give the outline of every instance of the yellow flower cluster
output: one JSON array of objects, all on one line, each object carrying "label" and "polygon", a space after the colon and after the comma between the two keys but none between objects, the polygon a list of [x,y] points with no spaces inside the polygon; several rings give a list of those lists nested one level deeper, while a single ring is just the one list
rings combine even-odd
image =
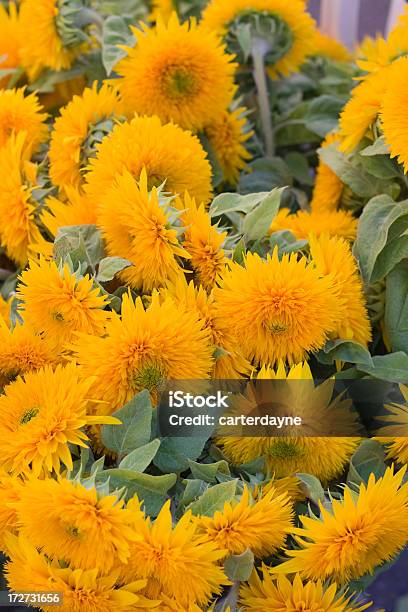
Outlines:
[{"label": "yellow flower cluster", "polygon": [[[398,175],[399,194],[407,194],[408,147],[408,10],[388,38],[362,41],[356,62],[345,46],[320,32],[302,0],[212,0],[208,3],[163,1],[127,3],[122,15],[112,13],[112,2],[95,3],[84,0],[20,0],[0,3],[0,550],[5,555],[4,577],[11,592],[62,594],[62,612],[106,612],[154,609],[162,612],[273,611],[361,612],[372,606],[353,592],[364,589],[364,579],[398,556],[408,543],[408,436],[408,388],[401,384],[404,403],[387,403],[381,418],[386,423],[374,440],[365,440],[352,400],[335,391],[335,376],[358,379],[370,375],[401,383],[404,366],[376,368],[379,358],[406,358],[404,320],[389,325],[401,293],[384,312],[372,317],[374,289],[392,296],[391,274],[395,265],[405,266],[406,204],[390,202],[403,211],[386,230],[378,227],[384,273],[375,289],[364,271],[374,256],[360,249],[369,198],[380,183],[390,200],[396,185],[384,186],[382,161]],[[229,435],[215,431],[205,440],[161,437],[159,395],[168,381],[194,381],[206,388],[219,382],[225,388],[246,382],[233,407],[246,415],[268,402],[260,381],[285,382],[279,403],[302,415],[312,415],[317,428],[308,436]],[[345,78],[351,94],[338,118],[325,116],[326,108],[344,101],[345,87],[332,84]],[[357,470],[369,443],[381,467]],[[41,599],[35,607],[48,612],[56,607]],[[331,425],[342,427],[343,437],[330,436]],[[382,160],[363,160],[364,148]],[[374,168],[372,182],[358,173]],[[352,73],[360,82],[352,89]]]}]

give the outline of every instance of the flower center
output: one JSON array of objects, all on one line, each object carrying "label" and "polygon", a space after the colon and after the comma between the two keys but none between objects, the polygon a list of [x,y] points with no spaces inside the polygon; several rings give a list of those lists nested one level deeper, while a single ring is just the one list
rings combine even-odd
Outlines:
[{"label": "flower center", "polygon": [[36,417],[39,412],[39,407],[32,407],[24,413],[20,420],[20,424],[23,425],[29,423],[32,419]]},{"label": "flower center", "polygon": [[167,68],[163,75],[163,87],[167,96],[178,99],[195,93],[196,89],[196,80],[193,74],[187,69],[183,67],[176,67],[172,66]]},{"label": "flower center", "polygon": [[154,391],[158,389],[165,379],[164,370],[158,364],[150,363],[151,364],[146,364],[137,369],[133,377],[133,382],[135,389],[146,389],[149,391]]},{"label": "flower center", "polygon": [[280,440],[273,443],[269,449],[268,454],[272,457],[278,459],[288,459],[298,457],[302,454],[299,448],[295,442],[287,440]]}]

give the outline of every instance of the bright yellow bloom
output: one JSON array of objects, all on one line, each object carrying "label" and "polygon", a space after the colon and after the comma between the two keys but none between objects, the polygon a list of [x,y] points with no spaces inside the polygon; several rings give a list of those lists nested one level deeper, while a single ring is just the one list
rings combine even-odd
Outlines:
[{"label": "bright yellow bloom", "polygon": [[30,468],[35,475],[54,471],[59,473],[62,464],[72,471],[73,467],[69,444],[76,444],[85,447],[88,437],[82,430],[85,426],[96,423],[112,422],[111,417],[97,417],[88,415],[89,407],[88,394],[93,378],[80,379],[79,370],[73,363],[64,367],[59,364],[53,372],[51,366],[47,366],[35,372],[27,373],[5,387],[4,395],[0,396],[0,449],[4,468],[16,475],[30,473]]},{"label": "bright yellow bloom", "polygon": [[[137,593],[145,587],[146,581],[142,580],[119,586],[118,573],[114,572],[108,574],[96,568],[87,570],[75,569],[66,566],[60,567],[57,562],[51,562],[43,552],[38,552],[29,540],[21,535],[17,537],[9,534],[6,539],[10,560],[6,566],[6,576],[9,587],[14,591],[18,592],[28,588],[33,592],[49,592],[62,593],[62,604],[58,607],[61,612],[114,612],[118,611],[127,612],[137,609],[144,611],[158,606],[159,602],[150,601]],[[56,606],[41,605],[41,609],[45,612],[52,612]]]},{"label": "bright yellow bloom", "polygon": [[104,138],[98,149],[96,158],[90,160],[90,171],[87,175],[87,191],[97,205],[114,182],[115,177],[127,170],[138,180],[142,169],[146,168],[149,188],[158,187],[165,181],[165,190],[173,194],[183,194],[187,191],[200,202],[207,203],[210,199],[212,190],[211,183],[211,168],[205,152],[196,136],[171,123],[162,125],[158,117],[136,117],[131,122],[116,126],[110,135]]},{"label": "bright yellow bloom", "polygon": [[273,363],[282,359],[291,362],[298,362],[309,352],[315,351],[322,347],[331,331],[335,329],[338,309],[329,278],[323,277],[303,258],[298,260],[296,254],[284,255],[280,260],[276,248],[272,255],[263,260],[257,254],[247,253],[244,268],[236,263],[231,263],[231,269],[223,274],[219,289],[214,290],[220,319],[231,326],[240,340],[244,355],[258,363]]},{"label": "bright yellow bloom", "polygon": [[36,547],[40,548],[52,559],[62,559],[78,568],[85,569],[100,568],[107,572],[118,562],[126,563],[130,555],[130,544],[139,537],[132,525],[132,512],[124,506],[124,501],[118,499],[115,494],[99,497],[96,488],[87,488],[78,483],[63,479],[59,480],[48,479],[44,480],[29,480],[26,484],[20,498],[17,508],[21,534],[29,539]]},{"label": "bright yellow bloom", "polygon": [[42,210],[41,221],[51,234],[54,239],[60,228],[69,226],[88,225],[96,224],[96,213],[95,206],[90,202],[90,198],[72,186],[66,186],[64,190],[68,201],[63,201],[54,197],[50,197],[46,199],[46,209]]},{"label": "bright yellow bloom", "polygon": [[353,60],[350,51],[339,41],[332,37],[317,30],[316,29],[313,44],[314,48],[313,55],[325,57],[334,61],[347,62]]},{"label": "bright yellow bloom", "polygon": [[38,263],[31,260],[29,267],[20,275],[20,282],[17,289],[17,295],[21,303],[21,313],[25,322],[30,324],[36,331],[44,331],[51,337],[61,343],[69,341],[74,332],[82,332],[100,335],[104,333],[105,326],[111,314],[104,309],[108,302],[106,296],[101,293],[99,288],[93,285],[93,279],[87,275],[80,277],[70,271],[67,263],[61,270],[54,261],[47,261],[41,258]]},{"label": "bright yellow bloom", "polygon": [[212,225],[210,216],[205,210],[204,205],[197,206],[194,200],[186,192],[184,200],[184,207],[186,212],[180,217],[185,227],[183,247],[187,250],[191,258],[190,260],[197,282],[202,285],[208,290],[211,290],[219,280],[222,273],[228,262],[222,246],[227,236],[227,232],[222,232],[218,231],[217,226]]},{"label": "bright yellow bloom", "polygon": [[313,42],[315,35],[315,23],[305,9],[305,4],[303,0],[293,0],[289,3],[284,0],[230,0],[226,2],[222,0],[212,0],[204,10],[202,25],[212,31],[216,32],[225,37],[231,29],[235,22],[241,21],[245,24],[245,19],[254,13],[267,14],[278,23],[277,27],[283,26],[285,41],[289,43],[280,49],[272,47],[273,55],[277,58],[270,67],[270,72],[273,77],[280,75],[287,76],[298,69],[303,63],[307,55],[313,52]]},{"label": "bright yellow bloom", "polygon": [[[320,431],[320,437],[247,437],[225,436],[217,440],[227,458],[235,465],[245,464],[263,456],[268,472],[278,478],[290,476],[296,473],[308,473],[314,475],[325,483],[340,475],[358,446],[359,438],[355,437],[358,430],[358,424],[356,414],[350,411],[350,403],[339,396],[333,400],[334,380],[328,380],[319,385],[315,386],[310,368],[307,363],[300,363],[292,367],[287,374],[284,366],[281,362],[276,371],[270,368],[262,368],[257,378],[289,382],[270,386],[247,385],[244,396],[240,396],[233,408],[240,414],[254,414],[257,408],[268,403],[273,393],[274,402],[283,407],[283,414],[301,416],[305,428],[309,426],[314,433]],[[346,437],[328,437],[324,434],[332,428],[339,428]]]},{"label": "bright yellow bloom", "polygon": [[19,501],[21,493],[23,489],[23,481],[18,477],[9,475],[5,472],[1,471],[0,474],[0,550],[5,552],[5,536],[7,532],[18,533],[18,519],[16,509],[16,503]]},{"label": "bright yellow bloom", "polygon": [[0,319],[3,319],[5,324],[8,326],[10,321],[11,300],[6,300],[0,295]]},{"label": "bright yellow bloom", "polygon": [[[0,3],[0,70],[17,69],[20,63],[20,52],[21,38],[19,20],[15,3],[11,1],[8,5],[8,10]],[[0,88],[5,87],[11,77],[8,74],[0,78]]]},{"label": "bright yellow bloom", "polygon": [[37,182],[36,174],[37,166],[29,161],[29,151],[26,145],[26,134],[22,132],[16,136],[12,136],[4,147],[0,148],[0,244],[5,250],[8,257],[22,267],[27,263],[28,258],[39,252],[47,252],[47,245],[36,224],[35,214],[38,208],[38,204],[32,194]]},{"label": "bright yellow bloom", "polygon": [[262,580],[255,569],[247,584],[242,584],[240,591],[240,604],[249,612],[263,612],[267,610],[271,612],[290,612],[297,610],[328,612],[361,612],[371,606],[371,603],[363,605],[353,604],[352,597],[337,591],[337,584],[323,585],[321,580],[303,582],[297,573],[291,581],[285,576],[279,576],[275,579],[268,575],[267,568],[263,566],[263,573]]},{"label": "bright yellow bloom", "polygon": [[183,128],[197,131],[218,118],[228,107],[232,100],[235,89],[233,77],[236,65],[232,61],[232,56],[227,55],[216,34],[200,27],[194,21],[179,23],[177,16],[174,12],[167,24],[160,20],[155,27],[142,24],[142,30],[135,27],[131,28],[137,41],[134,47],[126,47],[127,56],[116,65],[115,70],[120,77],[115,83],[129,112],[141,114],[157,115],[164,122],[173,121]]},{"label": "bright yellow bloom", "polygon": [[380,69],[391,64],[395,60],[403,56],[408,54],[408,44],[407,40],[408,24],[408,13],[405,9],[405,14],[402,15],[397,25],[390,33],[386,40],[379,34],[375,38],[365,37],[358,50],[358,54],[359,58],[356,63],[363,70],[367,72],[375,72]]},{"label": "bright yellow bloom", "polygon": [[59,356],[57,348],[54,343],[42,334],[37,334],[26,324],[18,324],[11,330],[0,317],[0,381],[11,381],[17,376],[28,372],[37,370],[48,364],[53,364],[57,363]]},{"label": "bright yellow bloom", "polygon": [[313,211],[309,212],[301,210],[294,214],[291,214],[289,209],[284,208],[280,210],[270,226],[269,233],[271,233],[282,230],[290,230],[297,239],[307,239],[312,233],[317,236],[324,234],[331,236],[341,236],[352,242],[356,237],[357,231],[357,219],[348,211],[339,210]]},{"label": "bright yellow bloom", "polygon": [[154,395],[159,384],[167,379],[193,380],[207,378],[213,366],[211,345],[208,331],[203,329],[201,321],[195,312],[181,312],[170,297],[160,302],[158,295],[154,294],[150,305],[146,310],[140,298],[134,302],[128,294],[123,297],[121,318],[113,312],[104,337],[81,334],[74,349],[78,363],[81,365],[84,377],[96,376],[92,389],[96,397],[107,402],[101,409],[111,412],[122,406],[141,390],[148,389]]},{"label": "bright yellow bloom", "polygon": [[20,132],[25,132],[25,146],[36,150],[39,144],[45,140],[47,136],[48,129],[45,123],[47,115],[41,112],[42,108],[35,93],[25,95],[25,88],[17,89],[0,89],[0,149],[6,145],[12,135],[16,135]]},{"label": "bright yellow bloom", "polygon": [[320,517],[300,516],[303,527],[294,529],[300,549],[287,551],[288,555],[291,559],[271,569],[273,573],[287,574],[299,572],[303,578],[324,580],[329,577],[342,584],[374,571],[376,567],[390,560],[403,550],[408,540],[408,483],[402,484],[405,468],[394,475],[393,468],[388,468],[383,476],[377,480],[372,473],[367,484],[360,484],[358,495],[345,486],[343,500],[333,500],[331,512],[320,504]]},{"label": "bright yellow bloom", "polygon": [[408,57],[403,57],[398,60],[392,65],[389,75],[389,81],[387,91],[383,99],[383,105],[381,115],[381,121],[385,139],[390,148],[390,154],[391,158],[396,157],[399,163],[404,166],[404,172],[408,173],[408,156],[407,151],[408,133],[407,122],[408,114],[407,110],[408,92],[407,75],[408,77]]},{"label": "bright yellow bloom", "polygon": [[138,524],[138,535],[142,537],[131,544],[131,553],[128,563],[122,567],[122,573],[127,581],[146,578],[148,582],[145,594],[149,597],[156,599],[162,594],[174,599],[187,610],[189,605],[194,604],[201,606],[208,604],[211,596],[220,594],[223,585],[229,584],[219,563],[225,552],[218,549],[214,543],[205,541],[199,536],[197,523],[188,511],[173,528],[169,501],[164,505],[153,524],[148,518]]},{"label": "bright yellow bloom", "polygon": [[[240,378],[244,375],[249,375],[251,370],[249,362],[242,356],[239,341],[231,331],[230,327],[221,324],[216,315],[216,306],[213,293],[208,294],[202,286],[195,287],[192,281],[187,284],[184,275],[178,277],[175,283],[168,286],[168,291],[159,293],[163,296],[169,293],[178,305],[188,312],[197,312],[204,329],[209,331],[211,343],[215,352],[215,361],[213,369],[212,378],[226,380]],[[217,349],[221,354],[217,356]]]},{"label": "bright yellow bloom", "polygon": [[168,22],[172,14],[176,9],[173,0],[152,0],[151,5],[152,5],[152,9],[149,15],[149,21],[154,22],[161,20],[166,23]]},{"label": "bright yellow bloom", "polygon": [[[340,178],[336,175],[330,167],[325,164],[321,158],[319,158],[312,198],[310,204],[312,212],[323,212],[337,210],[344,189],[344,185]],[[322,144],[322,148],[330,145],[334,143],[339,143],[340,139],[338,134],[328,134]]]},{"label": "bright yellow bloom", "polygon": [[73,62],[83,49],[82,40],[79,44],[65,45],[62,35],[62,25],[60,17],[58,0],[21,0],[20,18],[22,41],[21,56],[23,64],[31,81],[35,80],[43,69],[48,68],[54,71],[60,71],[69,68]]},{"label": "bright yellow bloom", "polygon": [[175,211],[170,198],[163,198],[155,186],[149,194],[146,171],[143,169],[138,183],[127,170],[116,179],[115,183],[102,199],[97,212],[97,223],[106,242],[108,254],[128,259],[133,264],[121,272],[120,277],[126,284],[146,292],[164,285],[168,279],[174,278],[181,270],[178,258],[189,258],[188,252],[180,246],[178,235],[178,228],[171,225],[171,216]]},{"label": "bright yellow bloom", "polygon": [[80,186],[82,182],[82,176],[90,158],[95,155],[95,148],[101,139],[101,134],[110,132],[115,117],[121,115],[121,104],[115,91],[106,83],[98,90],[96,81],[91,88],[85,88],[81,95],[75,95],[69,103],[60,111],[60,115],[55,121],[52,133],[49,153],[50,165],[50,176],[53,184],[61,188],[72,185],[76,187]]},{"label": "bright yellow bloom", "polygon": [[376,119],[380,112],[382,103],[389,84],[389,76],[388,67],[383,69],[369,76],[361,83],[353,89],[351,98],[345,106],[340,116],[339,126],[340,125],[339,133],[342,139],[339,145],[339,150],[346,152],[351,152],[356,148]]},{"label": "bright yellow bloom", "polygon": [[267,494],[271,489],[275,489],[275,495],[281,495],[286,494],[290,497],[292,504],[298,501],[302,501],[305,499],[305,495],[302,489],[302,483],[297,476],[288,476],[280,478],[273,477],[265,483],[262,482],[254,487],[254,497],[261,497]]},{"label": "bright yellow bloom", "polygon": [[[377,435],[379,441],[386,445],[386,454],[388,459],[395,461],[401,464],[408,464],[408,407],[406,403],[402,404],[398,403],[393,403],[389,405],[385,405],[388,414],[377,419],[391,424],[386,425],[378,430]],[[408,387],[404,385],[400,385],[399,387],[405,401],[408,402]]]},{"label": "bright yellow bloom", "polygon": [[331,237],[323,234],[320,238],[310,237],[310,248],[313,261],[319,273],[332,279],[332,290],[336,296],[339,313],[333,337],[337,338],[356,341],[365,346],[371,341],[371,328],[366,306],[363,286],[356,261],[352,253],[349,243],[340,237]]},{"label": "bright yellow bloom", "polygon": [[212,542],[221,550],[225,549],[231,554],[241,554],[249,547],[257,558],[262,558],[273,554],[284,545],[287,536],[293,529],[293,513],[290,498],[285,494],[278,496],[273,488],[267,493],[256,501],[252,498],[246,486],[239,502],[225,502],[222,511],[216,511],[213,517],[201,516],[198,520],[198,528],[208,542]]},{"label": "bright yellow bloom", "polygon": [[254,134],[249,130],[245,116],[246,108],[239,108],[232,111],[225,111],[205,127],[205,132],[213,151],[223,173],[223,180],[230,185],[236,186],[238,182],[240,173],[247,166],[247,161],[251,159],[251,155],[245,146],[245,142]]}]

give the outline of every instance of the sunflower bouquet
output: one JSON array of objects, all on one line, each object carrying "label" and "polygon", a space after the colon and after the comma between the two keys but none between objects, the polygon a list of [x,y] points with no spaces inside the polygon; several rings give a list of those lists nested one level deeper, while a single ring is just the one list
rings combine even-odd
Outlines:
[{"label": "sunflower bouquet", "polygon": [[[0,5],[0,544],[4,604],[24,604],[46,612],[106,612],[150,609],[165,612],[301,611],[348,612],[379,609],[370,596],[370,584],[395,562],[408,543],[408,346],[406,300],[408,281],[408,156],[407,151],[408,11],[387,38],[364,39],[354,54],[318,29],[303,0],[1,0]],[[206,395],[213,388],[234,396],[234,413],[249,415],[269,401],[264,390],[274,388],[281,406],[311,419],[313,433],[273,435],[216,428],[172,436],[163,426],[163,395],[168,383]],[[360,385],[376,397],[361,414],[346,391]],[[365,425],[373,415],[383,426],[373,434]]]}]

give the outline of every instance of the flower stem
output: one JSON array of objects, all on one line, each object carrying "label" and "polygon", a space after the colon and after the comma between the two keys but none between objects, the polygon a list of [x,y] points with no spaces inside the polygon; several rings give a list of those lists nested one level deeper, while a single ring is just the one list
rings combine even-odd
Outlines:
[{"label": "flower stem", "polygon": [[264,58],[268,47],[266,41],[259,38],[253,38],[251,53],[253,61],[253,74],[257,92],[258,103],[261,123],[265,145],[266,156],[273,156],[274,152],[274,138],[272,120],[268,92]]}]

